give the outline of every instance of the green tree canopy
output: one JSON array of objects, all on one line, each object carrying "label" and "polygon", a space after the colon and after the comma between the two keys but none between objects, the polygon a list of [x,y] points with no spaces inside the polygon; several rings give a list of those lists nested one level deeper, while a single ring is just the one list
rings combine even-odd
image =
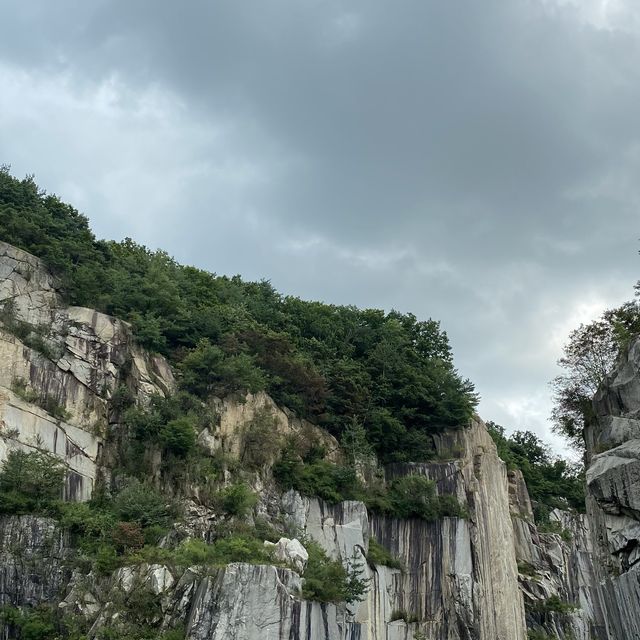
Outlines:
[{"label": "green tree canopy", "polygon": [[131,322],[137,342],[168,357],[180,373],[183,388],[200,397],[265,389],[278,402],[339,435],[355,420],[365,429],[369,441],[382,461],[426,459],[433,451],[430,434],[446,428],[462,427],[469,421],[477,401],[472,384],[456,372],[447,336],[436,320],[418,320],[414,315],[304,301],[280,294],[267,282],[245,282],[239,277],[218,276],[193,267],[180,265],[164,251],[153,251],[127,238],[120,242],[97,240],[90,230],[87,218],[67,204],[39,189],[31,176],[18,181],[5,166],[0,172],[0,238],[42,258],[61,282],[68,303],[95,308]]}]

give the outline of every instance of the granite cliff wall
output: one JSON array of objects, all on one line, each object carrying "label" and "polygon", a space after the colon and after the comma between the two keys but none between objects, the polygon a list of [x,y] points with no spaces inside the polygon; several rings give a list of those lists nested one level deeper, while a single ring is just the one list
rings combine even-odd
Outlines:
[{"label": "granite cliff wall", "polygon": [[[483,423],[478,418],[465,428],[437,436],[438,462],[394,465],[384,470],[386,481],[414,473],[433,480],[438,494],[455,496],[466,512],[465,517],[447,517],[434,522],[396,519],[369,513],[360,501],[332,505],[292,492],[281,494],[268,473],[255,473],[252,486],[261,495],[255,514],[281,526],[289,536],[318,542],[330,557],[359,568],[369,585],[362,602],[328,604],[306,601],[300,596],[303,577],[291,567],[234,563],[221,567],[180,567],[159,563],[140,563],[103,575],[79,566],[69,536],[54,519],[32,516],[0,517],[0,604],[31,607],[45,602],[89,621],[91,638],[117,619],[123,602],[141,592],[155,603],[147,623],[161,630],[179,624],[188,640],[525,640],[528,635],[569,640],[625,640],[640,637],[640,342],[636,340],[594,401],[596,417],[588,432],[587,515],[554,511],[555,531],[542,533],[535,525],[526,487],[518,471],[507,472]],[[120,428],[110,400],[124,388],[138,405],[146,406],[153,395],[170,395],[176,386],[168,362],[137,347],[127,324],[97,311],[64,305],[56,282],[37,258],[0,242],[0,465],[12,449],[40,450],[55,454],[66,466],[65,499],[87,501],[100,479],[108,478],[118,452],[109,444]],[[263,393],[241,398],[212,399],[210,409],[216,420],[198,435],[199,446],[212,456],[222,454],[243,463],[249,425],[267,418],[275,444],[292,437],[319,441],[331,461],[341,457],[337,443],[330,435],[277,405]],[[208,540],[217,515],[198,503],[199,486],[181,487],[186,515],[166,538],[165,545],[189,536]],[[371,537],[399,559],[402,569],[373,565],[365,560]],[[6,624],[0,634],[6,639],[16,636]],[[270,452],[265,467],[274,461]]]}]

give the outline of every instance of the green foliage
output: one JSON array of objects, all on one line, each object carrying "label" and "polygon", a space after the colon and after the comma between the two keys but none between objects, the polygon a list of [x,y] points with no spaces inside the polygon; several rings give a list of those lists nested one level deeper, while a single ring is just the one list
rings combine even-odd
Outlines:
[{"label": "green foliage", "polygon": [[132,391],[124,384],[120,384],[115,389],[109,400],[109,404],[112,411],[118,415],[133,405],[135,401]]},{"label": "green foliage", "polygon": [[572,540],[572,535],[570,531],[562,527],[562,524],[556,520],[550,520],[547,513],[542,516],[537,518],[541,522],[538,522],[537,526],[539,533],[551,533],[558,534],[565,542],[570,543]]},{"label": "green foliage", "polygon": [[580,608],[577,605],[563,601],[556,594],[543,601],[532,604],[528,604],[527,607],[529,610],[543,615],[551,613],[568,614],[573,612]]},{"label": "green foliage", "polygon": [[556,636],[549,636],[546,632],[538,630],[529,630],[527,636],[528,640],[555,640]]},{"label": "green foliage", "polygon": [[444,517],[454,517],[463,518],[467,517],[466,511],[454,496],[443,495],[437,497],[434,482],[417,474],[394,479],[386,492],[367,497],[366,502],[369,509],[392,517],[405,519],[414,518],[431,521]]},{"label": "green foliage", "polygon": [[584,479],[584,472],[580,466],[571,464],[567,461],[553,456],[546,445],[534,434],[528,431],[518,431],[509,436],[505,436],[505,428],[490,422],[486,425],[497,447],[499,456],[506,462],[509,468],[521,470],[531,499],[538,504],[536,511],[536,522],[547,522],[549,511],[555,508],[565,509],[570,507],[582,512],[585,508]]},{"label": "green foliage", "polygon": [[196,434],[193,420],[187,416],[183,416],[167,423],[161,426],[158,433],[160,442],[165,448],[169,452],[180,458],[185,458],[195,448],[196,442]]},{"label": "green foliage", "polygon": [[53,511],[61,497],[65,474],[65,468],[55,457],[39,451],[27,452],[19,451],[10,451],[0,471],[0,513],[16,514],[31,513],[45,513]]},{"label": "green foliage", "polygon": [[[631,337],[640,333],[640,302],[633,301],[611,310],[607,310],[600,318],[571,332],[569,339],[563,350],[563,357],[557,362],[564,371],[550,383],[554,392],[554,408],[551,416],[554,423],[554,431],[564,436],[577,451],[584,451],[584,437],[583,433],[585,426],[593,417],[591,399],[630,341]],[[640,285],[635,288],[640,293]]]},{"label": "green foliage", "polygon": [[366,558],[370,565],[387,566],[389,567],[402,570],[403,566],[400,560],[392,555],[386,548],[375,540],[375,538],[370,538],[368,552]]},{"label": "green foliage", "polygon": [[81,640],[86,640],[87,636],[80,631],[84,625],[69,616],[64,616],[50,607],[44,605],[33,608],[19,608],[6,605],[0,608],[0,622],[9,627],[10,632],[8,636],[20,640]]},{"label": "green foliage", "polygon": [[329,559],[323,549],[315,542],[305,541],[305,546],[309,554],[308,562],[303,575],[304,579],[302,593],[304,599],[332,603],[361,601],[368,588],[368,581],[361,578],[363,572],[361,568],[357,566],[353,558],[345,569],[339,561]]},{"label": "green foliage", "polygon": [[167,526],[175,512],[175,508],[164,499],[150,486],[142,483],[136,479],[131,479],[127,485],[117,494],[113,502],[113,511],[117,518],[121,521],[138,523],[141,527],[158,526]]},{"label": "green foliage", "polygon": [[192,454],[196,447],[197,431],[200,426],[202,410],[202,403],[196,398],[184,392],[168,397],[156,396],[152,398],[151,406],[147,409],[132,407],[128,408],[122,416],[123,422],[130,427],[132,435],[135,441],[133,445],[133,455],[138,458],[149,443],[158,444],[170,457],[184,460]]},{"label": "green foliage", "polygon": [[201,398],[205,398],[211,394],[223,395],[237,391],[258,392],[266,387],[264,373],[255,365],[252,357],[244,353],[233,355],[228,355],[219,347],[211,344],[208,339],[201,339],[196,346],[180,363],[181,385],[183,389]]},{"label": "green foliage", "polygon": [[241,562],[255,564],[272,564],[274,560],[270,552],[264,546],[263,541],[257,538],[248,536],[232,535],[218,540],[211,544],[207,544],[201,540],[191,539],[184,542],[176,551],[174,556],[176,564],[183,566],[204,565],[224,565],[234,562]]},{"label": "green foliage", "polygon": [[246,484],[241,483],[237,483],[224,488],[218,493],[217,502],[222,510],[228,515],[232,516],[241,517],[246,517],[257,503],[257,497]]},{"label": "green foliage", "polygon": [[281,448],[281,439],[277,432],[276,418],[266,409],[258,413],[254,418],[245,428],[243,436],[242,461],[243,466],[250,470],[259,470],[271,462],[277,455]]},{"label": "green foliage", "polygon": [[365,461],[371,458],[374,454],[373,448],[367,439],[367,432],[363,425],[356,420],[354,418],[348,426],[347,426],[342,434],[340,443],[342,449],[346,455],[347,459],[350,464],[355,464],[360,461]]},{"label": "green foliage", "polygon": [[531,563],[524,561],[522,561],[517,563],[518,572],[523,575],[530,577],[537,577],[538,573],[535,567]]},{"label": "green foliage", "polygon": [[281,459],[273,467],[274,476],[283,489],[295,489],[304,495],[318,497],[330,503],[335,503],[345,500],[359,499],[363,497],[363,490],[353,468],[334,464],[324,460],[319,460],[306,464],[298,458],[289,450],[285,450]]},{"label": "green foliage", "polygon": [[[96,241],[85,217],[56,197],[40,191],[32,178],[15,180],[6,168],[0,171],[0,234],[3,239],[42,258],[57,275],[71,304],[93,307],[131,322],[138,343],[167,355],[179,369],[182,388],[199,397],[264,389],[279,403],[328,428],[337,438],[355,421],[366,431],[366,440],[383,462],[428,460],[434,453],[430,435],[443,429],[461,427],[467,423],[478,400],[471,384],[456,372],[447,337],[435,320],[418,321],[413,315],[307,302],[278,294],[268,282],[248,283],[236,278],[219,277],[192,267],[179,265],[163,251],[152,251],[128,239],[121,242]],[[116,396],[114,408],[125,409]],[[44,335],[40,347],[47,348]]]}]

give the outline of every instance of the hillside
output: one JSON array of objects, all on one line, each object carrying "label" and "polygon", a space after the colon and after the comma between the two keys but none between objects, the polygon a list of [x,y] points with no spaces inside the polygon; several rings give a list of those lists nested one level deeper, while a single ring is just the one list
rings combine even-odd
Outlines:
[{"label": "hillside", "polygon": [[[248,283],[176,264],[168,255],[133,243],[96,240],[82,215],[54,197],[41,193],[32,179],[18,180],[0,171],[0,502],[0,631],[5,639],[246,640],[535,640],[546,638],[615,640],[639,622],[619,604],[636,593],[629,584],[636,572],[634,504],[620,507],[622,495],[633,496],[633,478],[620,472],[614,454],[600,451],[611,419],[613,392],[601,391],[589,433],[590,460],[585,515],[584,475],[557,458],[530,432],[511,434],[476,417],[474,387],[456,372],[446,335],[435,320],[421,321],[408,314],[334,306],[279,295],[268,283]],[[638,358],[629,356],[622,380],[640,379]],[[620,547],[609,557],[606,535]],[[623,413],[637,410],[628,398]]]}]

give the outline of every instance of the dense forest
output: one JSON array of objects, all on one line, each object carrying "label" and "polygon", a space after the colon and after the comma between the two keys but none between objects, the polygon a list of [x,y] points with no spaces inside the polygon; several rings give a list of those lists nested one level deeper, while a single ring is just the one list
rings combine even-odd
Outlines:
[{"label": "dense forest", "polygon": [[435,320],[419,321],[414,315],[303,301],[298,298],[279,294],[268,282],[245,282],[239,277],[218,276],[193,267],[178,264],[164,251],[153,251],[128,239],[121,242],[97,240],[89,227],[87,218],[58,198],[40,190],[31,176],[18,181],[5,166],[0,173],[0,238],[43,259],[61,282],[61,289],[69,304],[93,307],[131,322],[136,339],[146,348],[165,354],[180,372],[182,389],[197,396],[265,390],[278,402],[322,426],[338,437],[354,425],[363,428],[367,440],[382,461],[427,460],[433,455],[430,434],[446,428],[459,428],[469,421],[477,401],[472,384],[457,373],[446,334]]}]

